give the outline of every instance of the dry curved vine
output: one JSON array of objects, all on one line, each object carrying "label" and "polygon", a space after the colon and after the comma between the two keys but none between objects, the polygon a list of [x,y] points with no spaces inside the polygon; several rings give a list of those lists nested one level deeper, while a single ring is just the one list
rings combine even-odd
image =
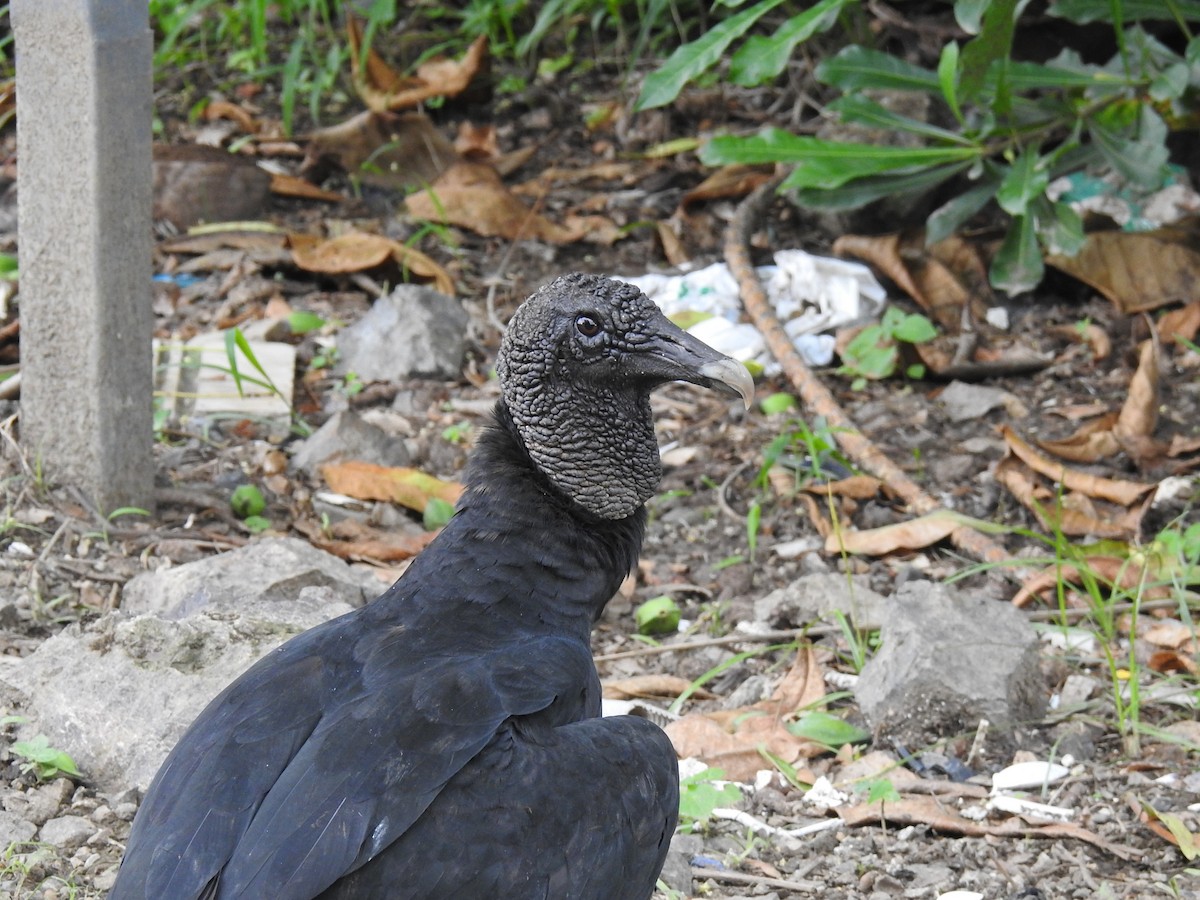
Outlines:
[{"label": "dry curved vine", "polygon": [[[843,451],[861,467],[889,485],[913,513],[921,515],[940,510],[942,506],[916,484],[860,431],[825,386],[806,365],[774,312],[752,264],[749,247],[750,237],[782,180],[781,175],[761,185],[740,204],[726,231],[724,250],[727,263],[738,283],[742,303],[749,317],[764,336],[769,349],[778,361],[806,408],[825,419]],[[949,536],[957,549],[982,562],[997,564],[1010,559],[1005,550],[982,533],[963,525]]]}]

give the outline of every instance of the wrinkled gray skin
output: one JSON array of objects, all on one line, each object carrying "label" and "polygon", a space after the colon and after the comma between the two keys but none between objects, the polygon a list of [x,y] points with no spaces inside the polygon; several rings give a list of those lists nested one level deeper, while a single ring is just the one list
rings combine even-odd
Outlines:
[{"label": "wrinkled gray skin", "polygon": [[[677,379],[741,395],[748,406],[754,388],[744,366],[724,357],[671,323],[651,300],[632,285],[592,275],[575,274],[559,278],[530,297],[514,315],[500,352],[497,370],[508,409],[530,456],[557,487],[594,515],[606,519],[624,519],[643,505],[655,492],[661,476],[661,466],[649,404],[648,387]],[[593,336],[578,327],[563,327],[565,317],[586,317],[600,327]],[[612,378],[612,372],[635,365],[642,379]],[[566,335],[557,342],[527,343],[529,334]],[[596,300],[575,306],[561,302],[567,294]],[[520,347],[511,336],[524,335],[526,343]]]}]

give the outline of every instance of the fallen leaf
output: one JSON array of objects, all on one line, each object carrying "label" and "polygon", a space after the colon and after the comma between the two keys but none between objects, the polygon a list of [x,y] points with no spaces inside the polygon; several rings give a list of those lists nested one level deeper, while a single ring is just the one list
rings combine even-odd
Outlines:
[{"label": "fallen leaf", "polygon": [[1046,457],[1024,441],[1008,426],[1004,424],[1001,428],[1001,433],[1012,452],[1034,471],[1063,484],[1066,488],[1128,507],[1146,493],[1153,489],[1156,485],[1123,480],[1108,479],[1073,470],[1063,464]]},{"label": "fallen leaf", "polygon": [[1110,355],[1112,347],[1111,340],[1106,330],[1092,322],[1088,322],[1081,325],[1064,325],[1054,326],[1048,329],[1049,333],[1059,336],[1074,342],[1085,343],[1090,347],[1094,360],[1103,360]]},{"label": "fallen leaf", "polygon": [[681,206],[685,208],[693,203],[715,199],[740,198],[745,196],[762,184],[771,179],[773,172],[773,165],[757,165],[733,164],[724,166],[711,174],[695,187],[685,193],[681,200]]},{"label": "fallen leaf", "polygon": [[844,235],[835,241],[832,249],[837,256],[854,256],[872,265],[893,281],[919,304],[944,331],[955,335],[961,331],[964,307],[969,306],[974,321],[983,321],[991,295],[986,269],[975,247],[954,235],[929,248],[925,247],[923,230],[874,236]]},{"label": "fallen leaf", "polygon": [[1186,672],[1194,675],[1200,672],[1200,668],[1191,656],[1174,650],[1163,650],[1152,653],[1147,664],[1151,670],[1161,673],[1179,673]]},{"label": "fallen leaf", "polygon": [[452,504],[456,503],[462,491],[462,485],[456,482],[445,481],[415,469],[404,467],[386,467],[359,461],[346,461],[327,464],[321,467],[322,476],[333,491],[362,500],[379,500],[393,502],[422,513],[430,499],[439,499]]},{"label": "fallen leaf", "polygon": [[368,108],[377,112],[410,108],[433,97],[452,97],[462,93],[485,68],[488,40],[486,35],[480,35],[468,48],[460,60],[452,60],[438,56],[427,60],[418,67],[414,76],[404,76],[392,69],[372,48],[368,48],[364,62],[361,50],[363,36],[361,24],[355,15],[347,15],[347,30],[353,81],[358,94]]},{"label": "fallen leaf", "polygon": [[406,272],[423,279],[431,280],[437,290],[451,297],[455,292],[454,282],[446,270],[421,251],[384,236],[360,232],[349,232],[329,239],[321,239],[306,235],[295,234],[290,237],[295,264],[303,270],[325,274],[348,274],[374,268],[390,261],[394,262]]},{"label": "fallen leaf", "polygon": [[[715,720],[703,714],[693,713],[667,725],[664,730],[670,738],[679,758],[701,758],[709,767],[722,769],[730,780],[753,783],[758,771],[770,767],[755,746],[729,733]],[[794,747],[789,747],[780,752],[778,748],[771,751],[790,763],[801,757]],[[800,743],[783,731],[791,742]]]},{"label": "fallen leaf", "polygon": [[1159,400],[1159,360],[1156,340],[1145,340],[1141,346],[1138,366],[1131,380],[1127,396],[1113,430],[1115,437],[1125,446],[1129,443],[1152,435],[1157,424]]},{"label": "fallen leaf", "polygon": [[325,274],[345,274],[359,272],[379,266],[392,258],[393,241],[383,236],[361,232],[351,232],[328,239],[314,241],[306,236],[296,235],[292,238],[293,255],[296,265],[307,271]]},{"label": "fallen leaf", "polygon": [[400,114],[368,110],[338,124],[321,129],[309,135],[304,163],[300,173],[320,182],[324,177],[321,173],[331,163],[368,184],[395,190],[411,190],[434,182],[443,171],[459,159],[451,144],[424,114],[412,112]]},{"label": "fallen leaf", "polygon": [[1077,563],[1066,562],[1049,566],[1026,581],[1011,601],[1015,606],[1022,607],[1035,597],[1039,597],[1053,603],[1058,584],[1084,585],[1087,578],[1097,578],[1126,592],[1135,588],[1145,579],[1144,568],[1120,557],[1104,556],[1091,556]]},{"label": "fallen leaf", "polygon": [[1112,430],[1118,420],[1118,413],[1111,412],[1091,422],[1083,424],[1071,437],[1060,440],[1038,440],[1038,446],[1055,455],[1074,462],[1096,462],[1114,455],[1120,451],[1121,446]]},{"label": "fallen leaf", "polygon": [[806,484],[802,490],[821,497],[830,495],[847,497],[857,500],[864,500],[876,497],[886,486],[880,479],[867,475],[856,475],[822,484]]},{"label": "fallen leaf", "polygon": [[226,101],[217,99],[211,101],[205,106],[203,115],[206,121],[214,121],[220,119],[235,121],[245,134],[256,134],[261,129],[251,112],[239,105]]},{"label": "fallen leaf", "polygon": [[298,520],[293,525],[317,548],[348,560],[394,563],[414,557],[435,537],[436,533],[404,534],[391,529],[385,530],[377,529],[363,523],[348,519],[333,524],[329,530],[313,520]]},{"label": "fallen leaf", "polygon": [[282,196],[336,203],[342,202],[345,198],[339,193],[323,189],[300,177],[278,173],[271,173],[271,192],[278,196]]},{"label": "fallen leaf", "polygon": [[1200,328],[1200,300],[1195,300],[1178,309],[1167,312],[1158,321],[1156,326],[1162,342],[1174,342],[1182,346],[1184,341],[1195,342]]},{"label": "fallen leaf", "polygon": [[830,553],[848,552],[876,556],[881,556],[900,550],[916,550],[932,545],[944,539],[963,525],[961,517],[949,510],[938,510],[929,514],[890,525],[864,530],[839,530],[829,535],[825,542],[825,552]]},{"label": "fallen leaf", "polygon": [[495,160],[500,156],[497,132],[494,124],[478,125],[469,121],[463,121],[460,125],[454,144],[454,149],[462,158],[490,162]]},{"label": "fallen leaf", "polygon": [[811,707],[825,696],[825,686],[823,670],[816,657],[813,645],[805,643],[798,648],[796,656],[788,672],[775,688],[770,699],[758,702],[751,707],[771,713],[777,717],[790,715],[803,708]]},{"label": "fallen leaf", "polygon": [[1162,228],[1147,232],[1099,231],[1088,234],[1081,250],[1073,257],[1051,255],[1046,257],[1046,263],[1086,283],[1101,293],[1126,314],[1156,309],[1170,303],[1191,301],[1200,278],[1200,253],[1187,244],[1187,234],[1179,229]]},{"label": "fallen leaf", "polygon": [[1049,530],[1058,529],[1068,536],[1090,535],[1102,538],[1127,539],[1136,534],[1144,507],[1139,507],[1122,515],[1117,521],[1105,521],[1090,517],[1074,509],[1058,506],[1055,493],[1041,490],[1031,473],[1016,456],[1006,456],[997,464],[994,474],[996,481],[1008,489],[1013,496],[1035,515],[1043,527]]},{"label": "fallen leaf", "polygon": [[1139,637],[1148,643],[1158,646],[1173,649],[1181,649],[1186,645],[1190,645],[1191,652],[1195,652],[1196,633],[1195,629],[1177,620],[1159,622],[1139,632]]},{"label": "fallen leaf", "polygon": [[555,224],[526,206],[504,186],[495,170],[485,164],[462,161],[449,168],[426,190],[409,195],[406,199],[409,214],[414,217],[464,227],[484,236],[499,236],[509,240],[524,238],[556,243],[570,243],[586,237],[602,243],[612,239],[613,233],[600,231],[596,217],[585,217],[575,220],[573,227]]},{"label": "fallen leaf", "polygon": [[671,222],[659,221],[655,223],[656,233],[663,251],[663,255],[671,266],[678,267],[683,266],[690,261],[690,255],[685,249],[682,241],[676,232]]},{"label": "fallen leaf", "polygon": [[[687,679],[667,674],[647,674],[620,679],[608,680],[602,683],[602,696],[606,699],[675,698],[691,687],[692,682]],[[713,699],[717,696],[702,688],[694,689],[690,696],[697,699]]]},{"label": "fallen leaf", "polygon": [[897,826],[926,825],[937,831],[955,835],[973,837],[1017,837],[1070,838],[1086,842],[1122,859],[1128,860],[1141,859],[1141,852],[1105,840],[1095,833],[1072,823],[1058,823],[1031,825],[1016,816],[997,824],[966,819],[935,797],[919,797],[905,796],[898,801],[863,804],[839,808],[837,814],[847,826],[877,826],[884,820]]},{"label": "fallen leaf", "polygon": [[1200,436],[1192,437],[1178,434],[1173,437],[1167,453],[1168,457],[1175,458],[1193,453],[1200,450]]}]

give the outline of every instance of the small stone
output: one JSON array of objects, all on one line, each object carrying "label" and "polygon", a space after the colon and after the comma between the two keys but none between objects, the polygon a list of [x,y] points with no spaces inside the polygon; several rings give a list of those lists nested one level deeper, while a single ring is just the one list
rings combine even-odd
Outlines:
[{"label": "small stone", "polygon": [[465,346],[465,334],[469,317],[461,302],[429,288],[415,285],[399,285],[389,294],[379,298],[365,316],[341,332],[338,338],[339,360],[337,369],[339,374],[354,373],[364,381],[401,381],[415,377],[450,379],[460,376]]},{"label": "small stone", "polygon": [[0,848],[6,847],[19,843],[30,841],[34,836],[37,829],[35,825],[20,815],[7,811],[0,811]]},{"label": "small stone", "polygon": [[134,819],[138,807],[136,803],[129,802],[119,803],[113,807],[113,812],[116,817],[122,821],[130,822]]},{"label": "small stone", "polygon": [[112,808],[105,804],[101,804],[90,813],[89,818],[95,823],[99,825],[107,824],[115,818]]},{"label": "small stone", "polygon": [[48,820],[42,827],[40,833],[40,840],[62,850],[73,850],[84,845],[96,830],[94,825],[88,820],[79,816],[68,815]]}]

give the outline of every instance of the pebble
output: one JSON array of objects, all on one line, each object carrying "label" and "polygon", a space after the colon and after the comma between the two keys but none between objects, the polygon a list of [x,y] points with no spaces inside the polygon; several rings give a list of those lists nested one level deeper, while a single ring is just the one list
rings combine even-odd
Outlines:
[{"label": "pebble", "polygon": [[41,840],[57,848],[66,850],[79,847],[86,843],[96,830],[93,824],[87,819],[80,816],[68,815],[50,819],[41,827],[40,836]]}]

